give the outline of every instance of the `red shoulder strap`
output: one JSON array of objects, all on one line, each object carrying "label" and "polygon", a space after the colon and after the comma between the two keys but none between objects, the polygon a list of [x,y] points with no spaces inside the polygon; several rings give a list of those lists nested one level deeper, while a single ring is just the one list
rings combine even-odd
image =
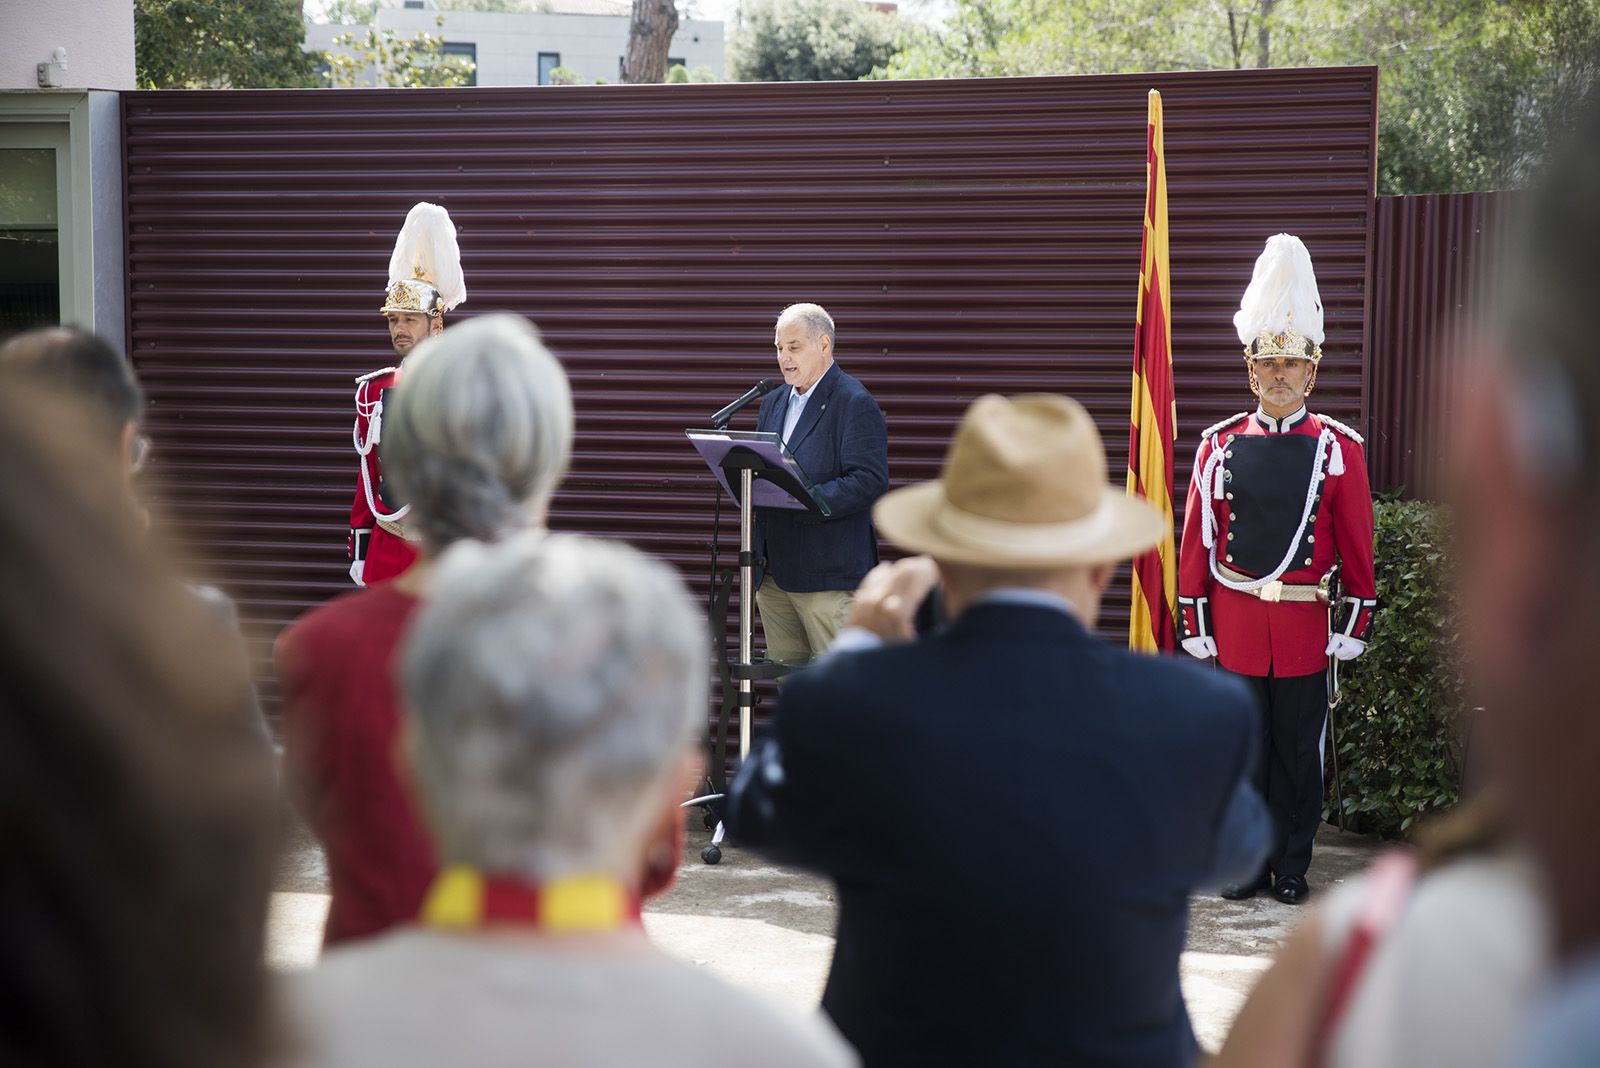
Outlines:
[{"label": "red shoulder strap", "polygon": [[1312,1062],[1319,1067],[1326,1063],[1333,1037],[1342,1022],[1374,951],[1402,913],[1416,881],[1418,864],[1410,852],[1394,851],[1379,857],[1369,869],[1365,896],[1348,937],[1340,951],[1332,972],[1327,995],[1315,1034]]}]

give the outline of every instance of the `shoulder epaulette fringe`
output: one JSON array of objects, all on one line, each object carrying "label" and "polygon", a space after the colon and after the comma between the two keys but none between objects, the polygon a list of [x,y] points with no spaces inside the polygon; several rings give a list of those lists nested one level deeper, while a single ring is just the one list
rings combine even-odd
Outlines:
[{"label": "shoulder epaulette fringe", "polygon": [[1358,444],[1364,445],[1364,440],[1362,436],[1351,428],[1339,421],[1330,417],[1324,415],[1320,417],[1323,423],[1329,425],[1350,438]]},{"label": "shoulder epaulette fringe", "polygon": [[1202,440],[1208,440],[1216,434],[1249,417],[1249,412],[1240,412],[1217,423],[1203,431],[1201,436]]},{"label": "shoulder epaulette fringe", "polygon": [[359,384],[390,374],[396,371],[397,367],[386,367],[358,377],[354,380]]}]

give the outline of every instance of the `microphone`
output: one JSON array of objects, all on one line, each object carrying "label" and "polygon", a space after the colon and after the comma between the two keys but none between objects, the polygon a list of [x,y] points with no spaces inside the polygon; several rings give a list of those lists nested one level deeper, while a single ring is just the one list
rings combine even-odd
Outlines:
[{"label": "microphone", "polygon": [[712,417],[711,424],[712,429],[720,430],[724,429],[733,416],[739,411],[753,401],[763,397],[777,388],[780,383],[771,379],[762,379],[743,395],[719,411]]}]

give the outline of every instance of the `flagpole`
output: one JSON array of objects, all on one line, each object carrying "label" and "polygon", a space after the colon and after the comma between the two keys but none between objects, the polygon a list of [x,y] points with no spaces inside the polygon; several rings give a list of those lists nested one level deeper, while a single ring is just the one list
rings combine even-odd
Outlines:
[{"label": "flagpole", "polygon": [[1153,89],[1148,94],[1147,129],[1147,179],[1136,318],[1130,422],[1130,447],[1127,489],[1130,495],[1142,496],[1168,518],[1168,533],[1154,549],[1134,560],[1129,635],[1129,648],[1146,651],[1176,649],[1176,547],[1174,535],[1173,450],[1176,438],[1176,408],[1172,368],[1170,312],[1170,272],[1162,97]]}]

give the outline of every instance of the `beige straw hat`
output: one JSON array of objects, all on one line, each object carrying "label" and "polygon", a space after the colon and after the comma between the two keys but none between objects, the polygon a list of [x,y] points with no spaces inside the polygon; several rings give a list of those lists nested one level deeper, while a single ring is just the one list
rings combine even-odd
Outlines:
[{"label": "beige straw hat", "polygon": [[900,547],[955,563],[1016,569],[1108,563],[1127,559],[1157,544],[1167,520],[1146,502],[1108,484],[1103,444],[1093,421],[1080,403],[1062,396],[1040,394],[1008,398],[990,394],[977,399],[965,413],[948,452],[940,479],[891,491],[876,504],[873,517],[882,534]]}]

